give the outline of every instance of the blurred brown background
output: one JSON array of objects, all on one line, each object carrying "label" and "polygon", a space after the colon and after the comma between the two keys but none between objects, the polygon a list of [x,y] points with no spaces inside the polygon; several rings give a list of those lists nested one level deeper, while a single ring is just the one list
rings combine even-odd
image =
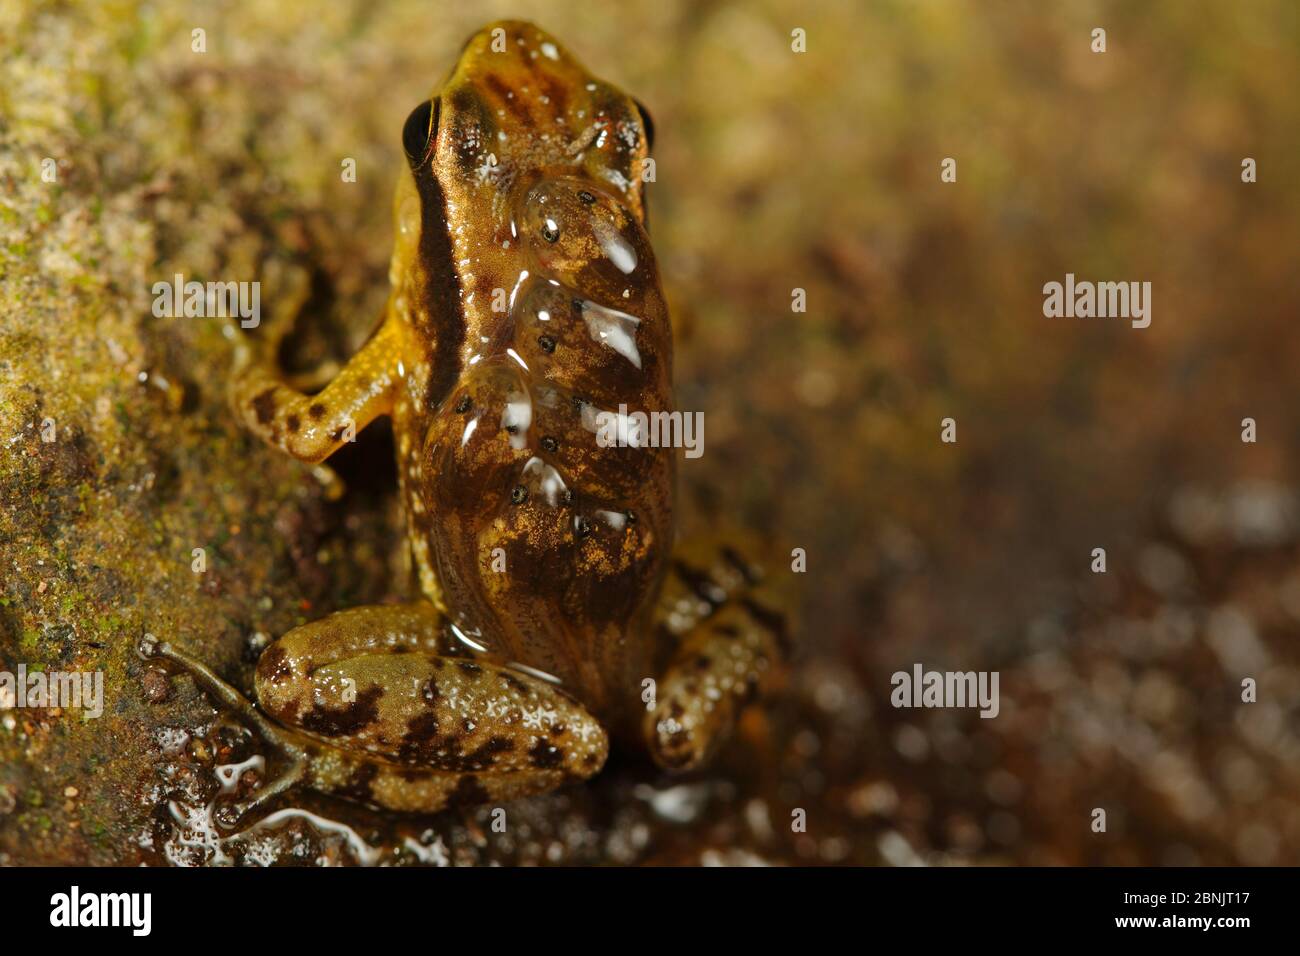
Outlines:
[{"label": "blurred brown background", "polygon": [[[619,762],[591,786],[527,802],[511,841],[490,842],[473,812],[405,822],[303,797],[402,862],[1300,863],[1300,403],[1296,402],[1300,14],[1292,2],[663,2],[645,4],[371,2],[3,8],[0,102],[0,500],[0,645],[6,661],[108,669],[111,714],[85,725],[65,715],[19,714],[0,729],[0,853],[7,862],[305,862],[356,856],[300,821],[265,845],[221,846],[201,834],[212,763],[254,750],[187,683],[170,692],[129,651],[144,630],[182,640],[248,686],[250,633],[274,634],[341,606],[402,596],[401,545],[382,431],[339,463],[350,495],[330,504],[304,471],[239,435],[221,399],[229,345],[214,324],[149,317],[147,286],[160,277],[261,278],[264,304],[305,275],[313,294],[287,362],[299,368],[350,354],[383,308],[402,119],[445,73],[468,33],[500,15],[533,19],[650,108],[658,131],[650,223],[677,324],[678,406],[707,413],[705,456],[681,465],[684,533],[722,524],[757,528],[809,556],[800,584],[802,656],[775,705],[751,716],[717,768],[683,784]],[[891,709],[889,675],[918,661],[932,669],[1001,671],[1002,714]],[[1042,286],[1070,272],[1082,280],[1152,282],[1152,323],[1042,317]],[[188,555],[197,540],[216,549],[215,574],[196,587]],[[69,427],[72,443],[43,448],[32,427],[50,414]],[[42,185],[35,169],[43,155],[60,157],[60,186]],[[787,833],[793,807],[808,811],[807,834]],[[357,158],[358,183],[339,183],[344,156]],[[192,28],[207,29],[208,54],[190,53]],[[1240,702],[1242,677],[1258,681],[1258,703]],[[939,442],[943,417],[957,420],[957,444]],[[1089,572],[1094,547],[1107,549],[1108,573]],[[958,182],[940,182],[942,158],[958,160]],[[1091,832],[1092,808],[1108,809],[1108,832]],[[1242,158],[1257,160],[1259,182],[1241,183]],[[790,52],[793,28],[807,30],[807,54]],[[1258,421],[1258,443],[1240,441],[1245,416]],[[1093,28],[1107,30],[1107,53],[1090,52]],[[806,314],[789,310],[794,287],[808,293]]]}]

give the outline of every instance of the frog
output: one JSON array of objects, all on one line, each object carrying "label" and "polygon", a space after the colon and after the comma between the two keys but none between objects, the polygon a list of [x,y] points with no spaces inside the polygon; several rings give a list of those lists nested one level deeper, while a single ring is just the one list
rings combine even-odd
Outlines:
[{"label": "frog", "polygon": [[491,22],[468,39],[447,79],[413,109],[403,127],[388,305],[371,337],[320,390],[309,391],[243,346],[229,389],[231,407],[247,430],[291,457],[318,466],[380,416],[390,417],[415,600],[348,608],[296,627],[265,647],[254,666],[254,701],[174,643],[150,642],[144,653],[182,668],[215,700],[249,722],[285,764],[232,815],[235,819],[302,785],[389,811],[422,813],[531,796],[592,777],[604,767],[612,742],[644,751],[665,771],[685,772],[703,765],[729,735],[742,708],[765,693],[788,652],[788,626],[759,563],[725,541],[675,547],[675,452],[623,432],[624,442],[600,442],[598,422],[622,408],[672,413],[672,329],[647,226],[646,191],[653,125],[640,102],[589,73],[553,36],[526,21]]}]

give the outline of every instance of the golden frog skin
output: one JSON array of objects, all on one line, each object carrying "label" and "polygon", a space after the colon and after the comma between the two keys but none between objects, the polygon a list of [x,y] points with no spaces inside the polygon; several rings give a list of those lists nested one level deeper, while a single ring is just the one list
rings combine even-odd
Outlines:
[{"label": "golden frog skin", "polygon": [[633,99],[587,73],[554,39],[529,23],[491,23],[468,41],[447,83],[410,114],[402,136],[408,163],[395,196],[396,237],[386,318],[362,350],[315,396],[291,389],[267,364],[246,363],[233,384],[232,401],[248,429],[306,463],[322,461],[379,415],[391,415],[413,564],[421,601],[345,610],[295,629],[267,648],[256,665],[256,707],[201,663],[164,644],[151,650],[188,668],[208,691],[249,720],[288,756],[289,769],[260,790],[250,808],[299,782],[391,810],[432,812],[451,804],[507,800],[593,775],[604,765],[611,737],[642,744],[664,768],[689,769],[707,758],[784,653],[784,620],[758,595],[758,571],[734,550],[716,547],[673,559],[673,449],[599,446],[596,421],[602,410],[671,411],[671,328],[648,235],[641,170],[649,149],[648,118]]}]

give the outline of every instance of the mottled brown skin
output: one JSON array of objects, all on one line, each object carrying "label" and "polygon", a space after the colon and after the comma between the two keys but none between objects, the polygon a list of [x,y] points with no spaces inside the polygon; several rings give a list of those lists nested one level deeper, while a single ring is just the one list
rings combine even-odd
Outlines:
[{"label": "mottled brown skin", "polygon": [[[635,100],[587,74],[553,39],[531,24],[501,21],[471,37],[447,83],[410,115],[402,135],[409,166],[395,193],[396,238],[387,314],[376,334],[321,393],[307,396],[281,381],[269,364],[244,358],[231,395],[248,428],[302,461],[320,462],[379,415],[392,415],[420,603],[347,610],[296,629],[268,648],[257,665],[257,710],[198,663],[165,646],[163,653],[191,668],[207,688],[244,713],[292,756],[292,770],[260,795],[264,799],[299,781],[389,808],[431,811],[456,801],[503,800],[598,772],[608,752],[608,733],[642,740],[665,767],[688,768],[705,759],[782,653],[784,622],[757,597],[757,571],[736,553],[716,548],[672,563],[674,460],[671,448],[600,447],[596,426],[601,412],[671,411],[671,328],[645,223],[643,166],[648,156],[647,120]],[[647,678],[658,681],[652,705],[643,694]]]}]

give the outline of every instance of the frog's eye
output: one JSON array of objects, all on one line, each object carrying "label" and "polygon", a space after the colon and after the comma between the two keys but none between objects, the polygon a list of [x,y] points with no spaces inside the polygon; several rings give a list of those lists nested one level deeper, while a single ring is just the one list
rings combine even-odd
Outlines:
[{"label": "frog's eye", "polygon": [[633,101],[638,111],[643,127],[648,149],[652,150],[654,146],[654,124],[649,112],[642,102],[634,98]]},{"label": "frog's eye", "polygon": [[409,162],[412,168],[419,168],[427,158],[436,134],[438,118],[438,99],[425,100],[411,112],[406,121],[403,130],[403,146]]}]

